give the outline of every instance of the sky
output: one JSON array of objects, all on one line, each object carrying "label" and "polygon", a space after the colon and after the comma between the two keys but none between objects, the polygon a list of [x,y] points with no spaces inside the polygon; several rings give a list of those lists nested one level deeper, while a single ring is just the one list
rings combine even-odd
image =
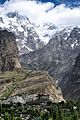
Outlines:
[{"label": "sky", "polygon": [[[79,2],[80,0],[41,0],[39,1],[46,2],[52,2],[57,5],[63,3],[67,4],[68,2],[68,4],[71,3],[72,4],[76,2]],[[0,3],[3,3],[7,0],[0,0]]]},{"label": "sky", "polygon": [[[74,7],[80,5],[80,0],[37,0],[37,1],[41,1],[41,2],[51,2],[54,3],[55,6],[60,5],[60,4],[66,4],[67,6],[71,6],[72,7],[72,6]],[[0,0],[0,4],[2,4],[5,3],[6,1],[10,1],[10,0]],[[14,0],[13,0],[14,1]],[[17,0],[16,0],[17,1]],[[19,1],[19,0],[18,0]],[[27,1],[27,0],[26,0]]]},{"label": "sky", "polygon": [[[32,23],[34,23],[38,25],[39,23],[39,25],[47,23],[52,23],[56,25],[57,26],[68,25],[72,26],[70,25],[80,25],[80,9],[79,5],[78,7],[72,7],[74,8],[69,7],[62,3],[63,4],[59,4],[55,6],[55,4],[54,3],[50,1],[45,3],[44,1],[44,3],[42,2],[31,1],[23,0],[11,0],[6,2],[2,5],[0,5],[0,13],[2,14],[6,14],[10,12],[15,12],[15,11],[22,15],[24,15],[28,17]],[[57,4],[58,3],[61,1],[57,0]],[[68,0],[67,0],[68,2],[70,1]]]},{"label": "sky", "polygon": [[0,0],[0,3],[3,3],[7,0]]}]

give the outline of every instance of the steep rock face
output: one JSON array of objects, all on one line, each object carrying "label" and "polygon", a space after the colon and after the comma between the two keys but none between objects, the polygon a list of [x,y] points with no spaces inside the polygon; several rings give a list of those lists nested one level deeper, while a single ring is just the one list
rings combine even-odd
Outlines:
[{"label": "steep rock face", "polygon": [[63,84],[62,82],[63,86],[62,88],[64,95],[64,97],[68,99],[80,100],[80,53],[79,53],[75,61],[75,63],[72,68],[73,69],[69,69],[68,73],[64,75],[63,80]]},{"label": "steep rock face", "polygon": [[70,69],[71,69],[75,62],[75,58],[76,58],[80,51],[80,28],[76,28],[78,27],[74,28],[70,28],[66,30],[66,29],[63,30],[55,34],[54,36],[47,45],[43,48],[39,50],[32,52],[31,52],[28,54],[24,54],[24,55],[20,57],[20,60],[23,66],[30,69],[43,70],[45,70],[49,72],[49,73],[52,77],[55,76],[58,81],[57,81],[61,88],[62,88],[64,84],[62,83],[66,81],[63,78],[65,74],[67,74]]},{"label": "steep rock face", "polygon": [[16,44],[16,40],[14,34],[5,30],[0,30],[0,71],[13,70],[15,68],[21,68],[20,61],[19,63],[18,56],[18,49]]}]

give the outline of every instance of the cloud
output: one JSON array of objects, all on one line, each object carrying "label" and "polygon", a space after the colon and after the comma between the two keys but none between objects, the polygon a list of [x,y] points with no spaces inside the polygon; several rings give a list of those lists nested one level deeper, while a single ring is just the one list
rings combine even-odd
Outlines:
[{"label": "cloud", "polygon": [[64,4],[54,7],[54,4],[50,2],[44,3],[34,1],[20,0],[12,0],[8,1],[2,5],[0,6],[0,10],[2,14],[5,14],[9,12],[13,12],[15,11],[19,12],[19,13],[24,15],[28,17],[31,21],[32,22],[34,22],[36,24],[40,24],[40,25],[48,22],[49,24],[49,22],[54,24],[58,26],[61,25],[59,26],[64,25],[80,25],[80,7],[71,9],[71,8],[65,6]]}]

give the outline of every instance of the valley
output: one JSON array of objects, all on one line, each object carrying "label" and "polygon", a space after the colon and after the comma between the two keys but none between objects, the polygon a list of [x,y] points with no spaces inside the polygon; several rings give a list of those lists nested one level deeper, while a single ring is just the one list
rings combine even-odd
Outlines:
[{"label": "valley", "polygon": [[79,1],[70,1],[72,2],[66,1],[61,1],[47,2],[26,0],[8,0],[4,4],[0,4],[0,120],[80,120],[80,20],[79,22],[80,16],[80,5]]}]

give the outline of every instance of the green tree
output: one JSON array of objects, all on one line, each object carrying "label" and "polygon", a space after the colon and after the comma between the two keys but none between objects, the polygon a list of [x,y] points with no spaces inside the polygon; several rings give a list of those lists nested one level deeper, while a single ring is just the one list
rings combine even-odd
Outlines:
[{"label": "green tree", "polygon": [[5,112],[4,119],[6,120],[10,120],[10,116],[8,112]]}]

